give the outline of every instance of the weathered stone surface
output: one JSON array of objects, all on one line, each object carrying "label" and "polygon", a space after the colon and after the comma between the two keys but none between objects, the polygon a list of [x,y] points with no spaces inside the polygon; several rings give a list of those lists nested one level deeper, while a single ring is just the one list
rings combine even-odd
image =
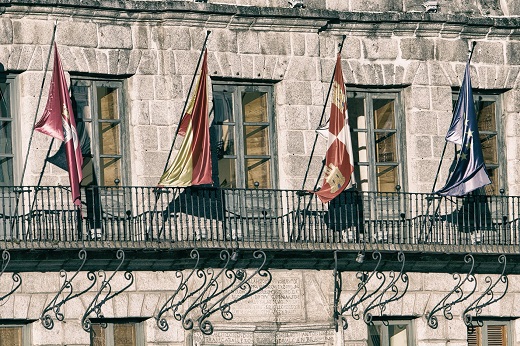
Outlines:
[{"label": "weathered stone surface", "polygon": [[58,22],[57,35],[57,42],[61,45],[95,48],[98,47],[98,28],[96,24],[91,22],[63,21]]},{"label": "weathered stone surface", "polygon": [[441,61],[454,61],[465,62],[468,57],[468,52],[469,46],[467,41],[461,40],[439,40],[434,41],[436,42],[436,58]]},{"label": "weathered stone surface", "polygon": [[434,41],[430,39],[426,38],[403,38],[400,42],[401,56],[403,59],[418,60],[431,60],[434,56]]},{"label": "weathered stone surface", "polygon": [[[28,19],[18,20],[12,20],[12,42],[15,44],[25,44],[36,45],[40,44],[45,45],[49,45],[51,42],[54,24],[50,21],[45,21]],[[8,28],[3,31],[9,36],[9,30]]]},{"label": "weathered stone surface", "polygon": [[362,41],[363,53],[364,58],[371,60],[380,59],[396,59],[399,52],[398,41],[392,38],[379,39],[377,38],[367,38]]},{"label": "weathered stone surface", "polygon": [[133,47],[132,36],[132,31],[130,25],[99,25],[98,29],[99,31],[99,48],[110,48],[123,49],[128,48],[128,49]]}]

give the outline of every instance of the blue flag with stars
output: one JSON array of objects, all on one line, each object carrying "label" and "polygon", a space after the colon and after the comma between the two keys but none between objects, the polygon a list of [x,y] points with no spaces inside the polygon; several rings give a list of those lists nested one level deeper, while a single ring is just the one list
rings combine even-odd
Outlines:
[{"label": "blue flag with stars", "polygon": [[460,145],[460,151],[454,169],[445,186],[435,193],[444,196],[463,196],[474,190],[482,187],[491,183],[490,179],[487,173],[486,169],[480,140],[471,84],[469,62],[466,66],[462,85],[453,116],[452,122],[446,136],[446,141]]}]

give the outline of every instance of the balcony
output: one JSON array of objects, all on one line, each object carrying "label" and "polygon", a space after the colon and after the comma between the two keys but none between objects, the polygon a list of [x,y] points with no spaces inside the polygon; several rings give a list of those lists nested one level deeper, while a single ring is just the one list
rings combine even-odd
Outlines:
[{"label": "balcony", "polygon": [[517,253],[520,242],[518,233],[520,206],[520,197],[502,196],[468,196],[464,198],[443,198],[422,193],[382,193],[347,191],[329,204],[323,204],[314,195],[304,191],[288,190],[194,188],[187,189],[140,187],[85,187],[81,211],[73,207],[68,188],[59,186],[45,187],[21,187],[0,187],[0,243],[3,248],[38,249],[115,249],[187,249],[196,248],[219,249],[223,248],[240,249],[335,251],[397,251],[431,253],[477,253],[488,254]]}]

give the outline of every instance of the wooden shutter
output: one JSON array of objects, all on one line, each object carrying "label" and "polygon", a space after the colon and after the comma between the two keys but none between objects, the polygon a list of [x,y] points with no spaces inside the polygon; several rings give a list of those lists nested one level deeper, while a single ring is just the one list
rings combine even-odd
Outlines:
[{"label": "wooden shutter", "polygon": [[468,328],[467,331],[467,338],[468,346],[482,346],[482,335],[481,337],[482,332],[481,327],[476,327],[472,328]]},{"label": "wooden shutter", "polygon": [[13,326],[11,327],[0,327],[0,345],[21,346],[22,346],[22,327],[20,326]]},{"label": "wooden shutter", "polygon": [[507,329],[505,325],[488,325],[487,328],[487,338],[488,342],[487,345],[490,346],[507,346]]},{"label": "wooden shutter", "polygon": [[136,331],[135,324],[131,323],[127,323],[123,324],[114,324],[113,333],[114,331],[114,346],[136,346]]}]

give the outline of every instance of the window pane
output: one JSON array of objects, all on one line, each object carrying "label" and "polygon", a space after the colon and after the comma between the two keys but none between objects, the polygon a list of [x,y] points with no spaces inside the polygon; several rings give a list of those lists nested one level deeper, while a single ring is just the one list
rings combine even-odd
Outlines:
[{"label": "window pane", "polygon": [[237,187],[236,174],[236,160],[234,159],[223,158],[218,161],[219,181],[220,187],[229,188],[233,188]]},{"label": "window pane", "polygon": [[12,154],[12,132],[11,121],[0,121],[0,155],[5,154]]},{"label": "window pane", "polygon": [[74,112],[77,119],[91,119],[90,111],[91,113],[89,100],[90,98],[89,92],[89,88],[85,86],[72,86],[72,95],[71,99],[73,107]]},{"label": "window pane", "polygon": [[136,333],[134,324],[114,324],[114,345],[121,346],[136,346]]},{"label": "window pane", "polygon": [[397,166],[377,166],[377,184],[379,192],[395,192],[395,188],[398,183],[398,170]]},{"label": "window pane", "polygon": [[220,126],[215,126],[217,134],[217,143],[218,157],[221,158],[225,155],[235,155],[234,139],[234,135],[235,127],[233,126],[224,125]]},{"label": "window pane", "polygon": [[269,131],[268,124],[264,126],[244,126],[245,146],[245,155],[269,155]]},{"label": "window pane", "polygon": [[255,182],[259,183],[258,187],[264,189],[271,188],[271,178],[270,163],[269,159],[246,159],[246,166],[247,188],[255,188]]},{"label": "window pane", "polygon": [[0,345],[8,345],[13,346],[22,345],[22,327],[20,326],[15,326],[11,327],[0,327]]},{"label": "window pane", "polygon": [[14,179],[13,178],[13,159],[8,157],[0,157],[0,185],[7,186],[12,184]]},{"label": "window pane", "polygon": [[94,346],[105,346],[106,344],[106,327],[104,328],[99,324],[92,324],[91,332],[90,333],[91,345]]},{"label": "window pane", "polygon": [[484,159],[486,164],[498,164],[497,143],[497,139],[496,135],[492,134],[492,135],[481,134],[480,137],[483,153]]},{"label": "window pane", "polygon": [[375,133],[376,153],[376,162],[397,162],[396,133],[385,132],[383,133]]},{"label": "window pane", "polygon": [[243,110],[243,116],[244,122],[268,122],[267,109],[267,94],[259,92],[246,92],[242,94]]},{"label": "window pane", "polygon": [[354,98],[348,98],[347,101],[349,124],[352,129],[366,129],[365,109],[364,104],[364,99]]},{"label": "window pane", "polygon": [[114,180],[117,179],[121,180],[121,174],[120,165],[121,163],[119,158],[101,158],[101,177],[100,179],[104,186],[116,186]]},{"label": "window pane", "polygon": [[97,87],[98,108],[98,115],[100,119],[107,120],[114,120],[119,119],[118,101],[118,97],[117,88]]},{"label": "window pane", "polygon": [[478,117],[478,125],[479,131],[490,131],[495,132],[497,131],[496,122],[496,116],[495,112],[496,108],[495,105],[495,101],[482,101],[477,104],[480,106],[477,117]]},{"label": "window pane", "polygon": [[485,191],[487,195],[499,195],[500,187],[500,179],[498,167],[487,167],[487,172],[490,178],[491,182],[491,184],[485,186]]},{"label": "window pane", "polygon": [[214,122],[218,125],[224,123],[234,122],[233,107],[233,94],[226,92],[214,92],[213,97],[213,101],[215,117]]},{"label": "window pane", "polygon": [[407,346],[408,344],[407,331],[407,325],[390,325],[388,326],[390,341],[390,346]]},{"label": "window pane", "polygon": [[373,99],[374,117],[374,125],[375,129],[395,129],[394,100],[378,99]]},{"label": "window pane", "polygon": [[381,332],[382,326],[380,325],[369,325],[368,328],[369,332],[368,343],[369,346],[381,346]]},{"label": "window pane", "polygon": [[104,123],[99,123],[99,130],[101,138],[100,145],[100,155],[116,155],[120,154],[120,144],[119,123],[108,123],[102,122]]}]

